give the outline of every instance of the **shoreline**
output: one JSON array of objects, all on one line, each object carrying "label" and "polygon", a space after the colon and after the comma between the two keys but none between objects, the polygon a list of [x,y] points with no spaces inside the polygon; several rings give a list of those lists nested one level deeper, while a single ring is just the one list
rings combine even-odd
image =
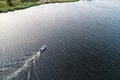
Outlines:
[{"label": "shoreline", "polygon": [[58,0],[56,1],[52,1],[46,2],[48,1],[44,2],[39,1],[33,2],[27,2],[20,4],[19,4],[15,6],[1,7],[0,8],[0,13],[5,13],[13,11],[25,9],[31,7],[41,5],[53,3],[61,3],[72,2],[76,2],[80,0]]}]

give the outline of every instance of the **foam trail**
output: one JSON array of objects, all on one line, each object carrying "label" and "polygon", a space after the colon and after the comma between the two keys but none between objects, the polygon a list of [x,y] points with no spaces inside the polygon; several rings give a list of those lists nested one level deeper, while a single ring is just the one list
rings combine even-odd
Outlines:
[{"label": "foam trail", "polygon": [[[42,52],[38,52],[26,60],[24,64],[18,69],[14,72],[8,76],[7,75],[6,79],[3,80],[9,80],[13,78],[18,76],[21,71],[27,68],[33,63],[35,63],[35,61],[38,57],[39,59],[39,57],[41,53]],[[28,77],[30,77],[30,72],[29,70]]]},{"label": "foam trail", "polygon": [[30,73],[31,69],[30,68],[27,76],[27,80],[30,80]]}]

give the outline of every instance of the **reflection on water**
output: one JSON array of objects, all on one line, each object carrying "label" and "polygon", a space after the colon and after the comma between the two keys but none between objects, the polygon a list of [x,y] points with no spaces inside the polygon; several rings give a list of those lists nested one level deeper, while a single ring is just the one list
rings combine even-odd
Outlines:
[{"label": "reflection on water", "polygon": [[[24,10],[20,10],[12,12],[0,14],[0,80],[120,80],[119,73],[120,75],[120,26],[119,28],[120,22],[120,11],[119,0],[93,0],[91,1],[81,1],[73,3],[66,3],[58,4],[60,3],[43,5],[30,8]],[[22,66],[26,63],[25,62],[35,55],[35,54],[43,44],[47,44],[47,50],[38,58],[34,58],[35,62],[30,63],[29,67],[20,70]],[[17,70],[20,74],[15,74]]]}]

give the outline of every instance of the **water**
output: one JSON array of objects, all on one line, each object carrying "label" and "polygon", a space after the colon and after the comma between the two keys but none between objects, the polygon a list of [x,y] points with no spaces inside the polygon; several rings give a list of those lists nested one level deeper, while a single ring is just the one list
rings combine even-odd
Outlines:
[{"label": "water", "polygon": [[[93,0],[91,1],[83,0],[78,2],[72,3],[65,3],[59,4],[61,3],[43,5],[30,8],[7,13],[1,13],[0,16],[0,80],[120,80],[120,36],[120,9],[119,0]],[[29,64],[24,67],[25,63],[34,56],[36,55],[40,47],[45,44],[48,49],[39,56],[35,57],[33,61]]]}]

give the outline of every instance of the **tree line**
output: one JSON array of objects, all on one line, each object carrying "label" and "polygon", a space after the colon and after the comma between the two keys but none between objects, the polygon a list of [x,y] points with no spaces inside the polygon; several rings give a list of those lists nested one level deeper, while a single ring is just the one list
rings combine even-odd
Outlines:
[{"label": "tree line", "polygon": [[[35,2],[39,0],[21,0],[22,3],[29,2]],[[14,5],[12,1],[13,0],[6,0],[6,1],[9,6],[13,6]]]}]

